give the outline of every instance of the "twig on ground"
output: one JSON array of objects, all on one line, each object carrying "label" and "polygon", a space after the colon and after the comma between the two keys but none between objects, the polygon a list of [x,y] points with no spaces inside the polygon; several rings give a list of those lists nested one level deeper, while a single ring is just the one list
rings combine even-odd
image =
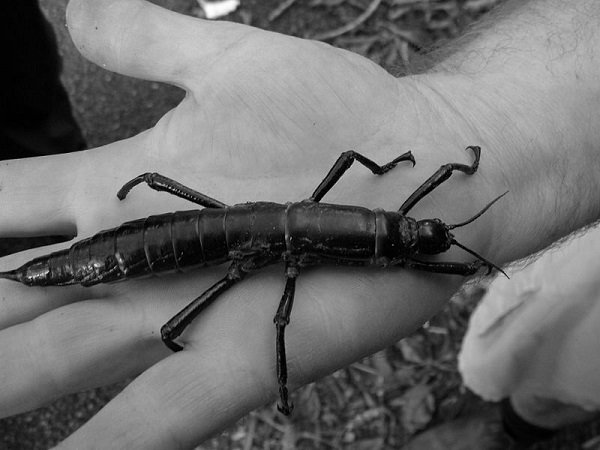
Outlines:
[{"label": "twig on ground", "polygon": [[255,414],[249,414],[249,422],[247,426],[247,433],[245,439],[244,438],[243,450],[251,450],[253,447],[254,440],[256,432],[257,419]]},{"label": "twig on ground", "polygon": [[274,21],[279,17],[289,8],[294,4],[296,0],[285,0],[278,6],[272,11],[269,13],[268,17],[268,21],[270,22]]},{"label": "twig on ground", "polygon": [[340,36],[349,32],[355,29],[363,23],[370,17],[371,17],[380,5],[382,0],[373,0],[366,10],[354,20],[339,28],[314,35],[310,38],[317,40],[326,40],[334,38]]}]

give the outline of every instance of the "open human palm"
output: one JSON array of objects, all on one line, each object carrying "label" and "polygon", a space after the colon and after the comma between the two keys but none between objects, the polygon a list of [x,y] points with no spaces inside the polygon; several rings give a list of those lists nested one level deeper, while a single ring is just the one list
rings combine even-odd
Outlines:
[{"label": "open human palm", "polygon": [[[115,194],[127,180],[145,172],[159,172],[227,204],[261,200],[281,202],[307,199],[341,152],[352,148],[383,164],[409,150],[411,141],[421,144],[434,124],[423,130],[416,120],[427,103],[409,80],[401,83],[372,62],[359,56],[321,44],[228,23],[211,23],[175,14],[139,0],[73,1],[69,7],[69,26],[75,42],[84,55],[107,68],[128,75],[175,84],[186,90],[186,98],[149,130],[130,139],[85,152],[8,163],[0,167],[2,213],[0,235],[17,236],[76,231],[79,239],[150,214],[197,208],[192,203],[139,186],[121,203]],[[31,288],[0,279],[0,360],[11,362],[0,367],[0,415],[6,416],[34,408],[64,394],[140,375],[96,416],[63,444],[67,447],[159,448],[190,447],[255,407],[274,399],[277,393],[274,315],[285,284],[283,266],[276,265],[251,276],[231,289],[189,326],[181,338],[186,348],[175,355],[161,343],[160,328],[174,314],[226,273],[224,266],[188,273],[86,288],[80,286]],[[435,312],[458,280],[395,269],[388,270],[324,267],[299,273],[295,305],[287,332],[287,352],[291,387],[305,383],[387,345],[409,332]],[[379,178],[360,166],[354,167],[324,200],[394,210],[430,172],[417,171],[408,163]],[[461,149],[476,142],[456,142],[448,131],[448,145],[456,148],[439,159],[425,158],[427,169],[457,158],[468,163],[470,156]],[[1,270],[14,268],[34,257],[66,246],[62,244],[3,258]],[[453,219],[465,218],[455,207]]]}]

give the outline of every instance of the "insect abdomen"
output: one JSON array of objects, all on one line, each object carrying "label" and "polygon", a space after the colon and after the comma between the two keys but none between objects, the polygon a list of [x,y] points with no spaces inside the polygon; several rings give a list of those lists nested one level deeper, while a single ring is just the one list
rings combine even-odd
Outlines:
[{"label": "insect abdomen", "polygon": [[218,264],[226,260],[228,255],[225,239],[224,224],[225,210],[217,209],[203,209],[177,212],[152,216],[143,219],[125,223],[114,230],[114,249],[112,253],[116,263],[124,276],[129,278],[153,273],[155,274],[172,272],[212,264]]}]

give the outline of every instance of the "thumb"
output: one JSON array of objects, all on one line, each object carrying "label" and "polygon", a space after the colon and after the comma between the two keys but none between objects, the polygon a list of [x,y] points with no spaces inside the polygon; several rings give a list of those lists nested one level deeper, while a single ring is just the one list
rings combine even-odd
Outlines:
[{"label": "thumb", "polygon": [[71,0],[67,9],[67,25],[75,45],[84,56],[102,67],[122,74],[144,79],[165,82],[187,88],[190,80],[198,75],[198,68],[209,67],[211,62],[230,44],[242,38],[246,27],[235,24],[209,22],[173,12],[142,0]]}]

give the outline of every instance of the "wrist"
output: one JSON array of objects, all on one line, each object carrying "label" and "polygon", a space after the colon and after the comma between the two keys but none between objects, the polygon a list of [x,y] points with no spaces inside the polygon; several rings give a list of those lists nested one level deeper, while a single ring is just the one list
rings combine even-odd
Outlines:
[{"label": "wrist", "polygon": [[599,169],[594,146],[600,139],[593,124],[600,105],[596,105],[598,95],[590,95],[588,87],[566,86],[562,89],[548,90],[532,84],[501,75],[483,74],[477,76],[443,73],[432,73],[416,76],[420,91],[436,114],[441,118],[453,141],[482,147],[482,164],[479,176],[485,188],[474,195],[473,201],[483,202],[481,195],[492,197],[509,189],[508,197],[478,221],[479,230],[484,233],[494,230],[488,240],[490,255],[501,263],[523,257],[543,248],[559,238],[597,219],[600,213],[598,194],[600,188]]}]

